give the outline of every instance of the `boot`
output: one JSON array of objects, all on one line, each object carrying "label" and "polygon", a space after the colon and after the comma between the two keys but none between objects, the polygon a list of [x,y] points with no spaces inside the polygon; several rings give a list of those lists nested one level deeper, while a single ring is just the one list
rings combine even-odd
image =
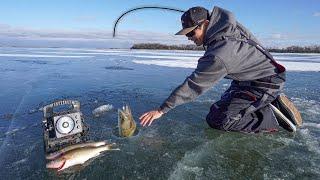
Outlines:
[{"label": "boot", "polygon": [[302,120],[301,115],[297,108],[294,105],[284,94],[280,94],[271,104],[271,108],[272,108],[280,126],[289,131],[292,132],[296,131],[296,126],[299,127],[302,125]]}]

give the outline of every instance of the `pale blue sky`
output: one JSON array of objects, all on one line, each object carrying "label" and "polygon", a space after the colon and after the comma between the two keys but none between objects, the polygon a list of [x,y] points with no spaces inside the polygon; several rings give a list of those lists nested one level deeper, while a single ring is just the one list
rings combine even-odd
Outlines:
[{"label": "pale blue sky", "polygon": [[[219,6],[233,12],[239,21],[260,38],[291,41],[295,43],[301,42],[314,44],[320,41],[320,0],[270,0],[266,1],[256,0],[199,0],[195,1],[183,0],[172,0],[168,1],[150,0],[147,1],[135,0],[38,0],[2,0],[0,8],[0,26],[2,29],[8,27],[21,30],[25,29],[59,31],[84,31],[88,30],[111,31],[115,20],[120,16],[122,12],[135,7],[153,5],[171,7],[186,10],[191,7],[196,6],[202,6],[210,10],[215,6]],[[180,21],[180,13],[157,10],[143,10],[129,14],[123,18],[118,27],[118,31],[145,31],[156,32],[166,34],[173,34],[181,28]]]}]

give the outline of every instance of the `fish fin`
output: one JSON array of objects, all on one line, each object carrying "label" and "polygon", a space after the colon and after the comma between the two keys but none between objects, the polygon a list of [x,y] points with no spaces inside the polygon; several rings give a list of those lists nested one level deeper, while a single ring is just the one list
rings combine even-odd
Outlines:
[{"label": "fish fin", "polygon": [[59,172],[65,169],[65,165],[67,160],[65,158],[62,164],[58,169],[58,173]]},{"label": "fish fin", "polygon": [[47,155],[46,156],[47,161],[48,160],[52,160],[57,158],[61,156],[61,153],[60,153],[55,152],[51,153]]},{"label": "fish fin", "polygon": [[127,113],[131,115],[132,117],[132,113],[130,108],[127,104]]}]

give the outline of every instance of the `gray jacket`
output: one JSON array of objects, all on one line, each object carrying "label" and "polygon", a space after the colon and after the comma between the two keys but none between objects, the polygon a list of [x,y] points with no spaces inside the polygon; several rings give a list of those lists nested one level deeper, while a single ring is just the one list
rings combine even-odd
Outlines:
[{"label": "gray jacket", "polygon": [[184,82],[174,90],[171,94],[159,108],[165,113],[177,106],[191,101],[206,91],[223,78],[233,79],[239,81],[247,81],[254,80],[276,74],[276,67],[270,63],[270,60],[260,51],[256,47],[244,42],[231,40],[227,40],[223,37],[231,37],[243,39],[243,34],[247,37],[259,43],[255,37],[243,26],[237,22],[233,14],[228,11],[218,7],[214,7],[211,16],[204,41],[204,44],[207,48],[204,55],[199,59],[196,68],[192,74],[186,78]]}]

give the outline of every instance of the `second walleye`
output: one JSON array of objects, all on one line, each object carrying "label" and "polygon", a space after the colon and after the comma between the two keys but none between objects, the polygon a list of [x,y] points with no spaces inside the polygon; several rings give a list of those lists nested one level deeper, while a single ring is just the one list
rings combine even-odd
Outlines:
[{"label": "second walleye", "polygon": [[67,151],[63,153],[59,156],[57,156],[51,161],[46,164],[46,167],[50,169],[56,169],[59,171],[66,169],[75,165],[81,165],[88,161],[90,159],[99,156],[102,152],[106,151],[115,150],[121,150],[117,148],[113,148],[114,144],[104,144],[106,145],[98,144],[93,144],[96,145],[101,145],[99,146],[88,146],[87,145],[79,146],[77,148]]}]

